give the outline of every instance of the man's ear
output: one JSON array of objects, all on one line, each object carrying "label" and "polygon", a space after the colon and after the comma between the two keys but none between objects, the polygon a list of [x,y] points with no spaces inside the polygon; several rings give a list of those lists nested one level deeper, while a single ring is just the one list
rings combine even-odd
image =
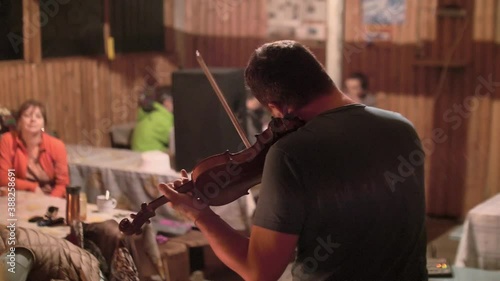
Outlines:
[{"label": "man's ear", "polygon": [[268,103],[267,106],[271,112],[272,116],[276,118],[282,118],[284,117],[284,113],[282,112],[281,107],[274,103]]}]

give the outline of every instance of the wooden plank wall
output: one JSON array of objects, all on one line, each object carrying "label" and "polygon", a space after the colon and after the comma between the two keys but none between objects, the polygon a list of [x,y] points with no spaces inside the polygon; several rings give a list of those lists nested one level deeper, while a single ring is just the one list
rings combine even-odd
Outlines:
[{"label": "wooden plank wall", "polygon": [[[399,112],[413,122],[426,147],[426,169],[427,207],[429,214],[440,216],[463,217],[469,209],[487,198],[500,191],[500,177],[497,172],[500,167],[500,146],[497,140],[500,135],[500,127],[497,91],[483,97],[474,96],[474,90],[491,77],[495,81],[500,81],[498,67],[498,45],[494,43],[500,28],[498,24],[498,0],[475,1],[471,0],[407,0],[407,11],[405,24],[393,27],[391,40],[387,42],[364,42],[365,28],[362,24],[360,0],[348,0],[346,4],[346,18],[343,74],[361,70],[370,77],[371,89],[376,92],[379,107]],[[210,66],[245,66],[247,58],[254,48],[266,41],[266,1],[218,1],[186,0],[185,10],[184,43],[186,52],[185,67],[198,67],[193,54],[196,49],[201,51]],[[465,18],[452,18],[437,16],[438,8],[455,5],[466,10]],[[464,102],[474,103],[464,118],[455,106],[464,106]],[[311,48],[324,63],[325,51],[320,44]],[[439,136],[447,139],[439,143]]]},{"label": "wooden plank wall", "polygon": [[[198,0],[185,0],[184,19],[185,26],[183,27],[184,37],[181,44],[183,51],[183,67],[198,67],[194,51],[199,50],[203,55],[207,65],[217,67],[245,67],[249,57],[254,50],[262,44],[268,41],[266,37],[267,31],[267,1],[263,0],[218,0],[214,1]],[[325,42],[312,42],[311,48],[322,62],[325,63]]]},{"label": "wooden plank wall", "polygon": [[[376,93],[379,107],[399,112],[413,122],[423,141],[427,152],[426,167],[427,208],[429,214],[440,216],[463,217],[470,208],[500,191],[500,94],[500,12],[500,0],[407,0],[406,23],[395,27],[391,41],[366,43],[363,39],[364,29],[361,18],[360,0],[348,0],[346,4],[346,22],[343,72],[362,71],[369,75],[372,90]],[[198,67],[194,54],[199,49],[210,67],[244,67],[251,52],[266,40],[267,10],[266,0],[185,0],[181,9],[174,4],[182,1],[165,0],[164,11],[170,17],[164,18],[166,47],[169,57],[159,54],[130,55],[118,58],[112,63],[96,58],[76,58],[45,60],[40,64],[27,64],[23,62],[0,62],[0,89],[10,94],[0,96],[0,105],[16,106],[27,97],[34,97],[47,101],[50,126],[58,131],[66,142],[73,143],[88,143],[96,145],[108,145],[107,129],[113,124],[134,120],[137,93],[144,85],[145,75],[156,75],[161,83],[169,84],[171,71],[179,67]],[[466,10],[464,18],[437,17],[438,8],[454,4]],[[325,51],[321,43],[312,48],[321,61],[325,63]],[[472,106],[464,113],[457,112],[456,107],[466,103]],[[446,136],[445,142],[437,142],[435,136]]]},{"label": "wooden plank wall", "polygon": [[15,109],[24,101],[31,98],[43,101],[47,108],[48,118],[47,129],[56,131],[63,141],[67,143],[87,145],[110,146],[108,131],[112,125],[123,123],[135,120],[138,96],[148,80],[154,79],[160,84],[171,84],[171,72],[177,68],[162,54],[154,53],[119,56],[115,61],[110,62],[103,58],[92,58],[78,57],[44,60],[39,64],[26,63],[22,61],[0,62],[0,105]]},{"label": "wooden plank wall", "polygon": [[473,97],[470,99],[478,105],[472,107],[471,116],[469,121],[470,131],[467,135],[468,158],[467,165],[467,177],[465,193],[464,209],[467,210],[474,206],[479,201],[492,196],[500,192],[500,84],[500,41],[496,34],[500,34],[500,0],[486,0],[482,1],[474,1],[475,5],[473,20],[472,46],[470,48],[472,55],[471,75],[465,78],[473,81],[472,87],[467,89],[469,95]]},{"label": "wooden plank wall", "polygon": [[183,45],[185,49],[184,67],[198,67],[194,51],[199,50],[203,56],[208,66],[215,66],[244,67],[252,51],[265,41],[266,25],[267,14],[266,9],[266,1],[260,0],[255,1],[243,0],[223,0],[215,1],[193,0],[185,0],[184,31],[185,35]]},{"label": "wooden plank wall", "polygon": [[[425,145],[427,154],[426,165],[427,213],[439,216],[463,217],[469,209],[500,191],[499,171],[500,167],[500,144],[498,140],[500,129],[498,100],[500,83],[486,88],[488,82],[500,81],[499,44],[495,42],[495,35],[500,27],[497,10],[500,4],[497,0],[478,1],[466,0],[459,1],[407,0],[407,21],[394,29],[394,37],[391,42],[368,44],[362,40],[363,30],[360,15],[360,0],[346,1],[346,58],[343,72],[362,71],[368,74],[373,90],[378,96],[378,106],[401,113],[414,123]],[[437,9],[453,4],[465,9],[466,15],[462,19],[436,16]],[[434,133],[446,139],[442,142],[433,137]]]},{"label": "wooden plank wall", "polygon": [[35,23],[36,19],[40,18],[40,5],[39,0],[23,0],[23,37],[24,61],[30,62],[39,63],[41,59],[42,53],[41,46],[41,31],[36,22]]},{"label": "wooden plank wall", "polygon": [[[346,4],[346,17],[343,72],[363,71],[369,76],[372,90],[377,93],[379,107],[399,112],[412,121],[426,146],[426,180],[428,213],[439,216],[463,217],[470,208],[500,191],[500,177],[497,172],[500,167],[500,145],[498,139],[500,130],[498,92],[489,86],[489,94],[479,97],[473,93],[487,81],[500,81],[498,61],[500,37],[499,10],[499,0],[476,1],[470,0],[407,0],[406,22],[392,28],[392,39],[387,42],[366,42],[362,39],[366,33],[362,20],[360,0],[348,0]],[[244,66],[251,51],[261,43],[269,40],[266,36],[266,1],[217,1],[187,0],[184,31],[187,35],[184,42],[187,55],[185,59],[186,67],[198,67],[193,54],[197,48],[205,55],[209,66]],[[438,16],[438,9],[454,5],[465,10],[465,16],[461,18]],[[325,58],[325,48],[320,44],[315,44],[312,49],[323,63]],[[467,106],[471,104],[464,114],[457,108]]]},{"label": "wooden plank wall", "polygon": [[435,151],[435,144],[432,140],[434,100],[433,94],[439,75],[439,69],[415,68],[414,64],[417,59],[426,57],[430,54],[428,43],[434,41],[437,33],[435,12],[437,5],[437,0],[407,0],[406,19],[404,23],[393,27],[391,33],[392,37],[390,41],[382,42],[368,42],[364,40],[366,33],[366,28],[362,23],[362,16],[361,1],[346,1],[346,17],[343,73],[345,77],[350,73],[360,71],[370,77],[370,90],[377,94],[377,106],[382,108],[401,113],[413,123],[426,147],[427,158],[425,163],[426,175],[426,183],[428,198],[432,197],[429,187],[432,166],[430,154]]}]

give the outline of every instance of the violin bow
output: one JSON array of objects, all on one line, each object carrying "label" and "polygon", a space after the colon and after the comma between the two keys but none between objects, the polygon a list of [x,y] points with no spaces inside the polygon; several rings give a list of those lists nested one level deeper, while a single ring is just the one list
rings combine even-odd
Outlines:
[{"label": "violin bow", "polygon": [[203,70],[205,74],[216,94],[223,106],[226,112],[231,120],[241,139],[247,148],[252,147],[246,135],[237,119],[227,103],[225,98],[208,68],[203,58],[197,49],[196,55],[198,62]]}]

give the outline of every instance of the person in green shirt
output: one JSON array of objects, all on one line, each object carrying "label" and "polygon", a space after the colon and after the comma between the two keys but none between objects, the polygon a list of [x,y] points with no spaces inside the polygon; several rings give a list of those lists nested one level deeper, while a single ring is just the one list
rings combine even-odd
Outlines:
[{"label": "person in green shirt", "polygon": [[172,131],[174,125],[173,106],[172,95],[169,87],[163,87],[156,90],[148,90],[140,97],[140,106],[137,115],[137,123],[134,129],[131,146],[132,150],[142,152],[147,151],[158,150],[168,152],[169,148],[171,131]]}]

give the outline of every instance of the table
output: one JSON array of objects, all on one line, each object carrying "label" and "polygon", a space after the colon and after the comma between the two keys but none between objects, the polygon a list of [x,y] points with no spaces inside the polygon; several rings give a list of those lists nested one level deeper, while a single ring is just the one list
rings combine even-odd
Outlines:
[{"label": "table", "polygon": [[[171,168],[168,154],[158,151],[151,151],[142,153],[124,149],[106,148],[76,145],[66,145],[68,156],[68,161],[71,181],[71,185],[81,186],[86,192],[90,202],[94,202],[97,195],[104,194],[108,189],[113,198],[117,199],[119,208],[138,212],[142,203],[151,201],[162,195],[156,187],[162,182],[170,182],[180,178],[181,174]],[[224,206],[210,207],[230,225],[237,230],[245,231],[249,229],[250,219],[255,208],[255,202],[252,196],[248,195]],[[166,219],[180,221],[182,220],[175,211],[166,206],[157,209],[155,220]],[[183,224],[178,226],[172,225],[163,225],[155,224],[156,228],[163,227],[163,231],[178,235],[183,234],[188,230]]]},{"label": "table", "polygon": [[[14,215],[16,227],[20,227],[36,229],[44,233],[52,235],[58,238],[65,238],[70,232],[70,226],[39,227],[36,223],[31,223],[27,221],[34,216],[43,216],[46,212],[49,206],[59,207],[58,216],[65,218],[66,200],[64,199],[31,192],[21,191],[16,191],[16,206]],[[97,206],[93,204],[87,204],[87,218],[86,223],[95,223],[113,219],[119,223],[123,218],[129,215],[130,211],[116,209],[111,213],[102,213],[97,211]],[[8,199],[7,195],[0,198],[0,223],[9,225],[7,208]]]},{"label": "table", "polygon": [[[33,223],[27,221],[34,216],[42,216],[46,213],[48,206],[53,206],[59,208],[57,216],[65,218],[66,204],[66,199],[44,195],[45,194],[23,191],[16,191],[15,195],[16,201],[15,213],[12,217],[8,216],[8,197],[4,196],[0,197],[0,224],[9,225],[12,221],[7,220],[13,218],[15,219],[16,228],[20,227],[34,229],[46,234],[63,239],[70,233],[70,226],[39,227],[36,223]],[[151,226],[145,226],[143,234],[136,236],[125,236],[126,244],[130,244],[134,250],[131,253],[138,268],[140,276],[151,274],[161,273],[164,271],[161,262],[160,252],[156,240],[156,234]],[[129,216],[130,211],[115,209],[109,213],[98,212],[96,204],[87,204],[87,218],[84,223],[97,223],[109,220],[114,220],[118,223],[124,218]]]},{"label": "table", "polygon": [[500,271],[489,271],[477,269],[468,268],[453,266],[453,278],[429,278],[429,281],[487,281],[496,281],[500,280]]},{"label": "table", "polygon": [[[443,277],[435,278],[429,278],[428,281],[496,281],[500,280],[500,271],[488,271],[477,269],[465,268],[457,267],[453,266],[453,277],[449,278],[441,278]],[[293,279],[291,271],[293,263],[290,263],[282,275],[277,281],[292,281]],[[410,276],[407,280],[412,280]]]},{"label": "table", "polygon": [[466,267],[483,269],[488,270],[500,270],[500,193],[470,210],[466,218],[464,225],[462,238],[461,238],[455,262],[455,267]]}]

